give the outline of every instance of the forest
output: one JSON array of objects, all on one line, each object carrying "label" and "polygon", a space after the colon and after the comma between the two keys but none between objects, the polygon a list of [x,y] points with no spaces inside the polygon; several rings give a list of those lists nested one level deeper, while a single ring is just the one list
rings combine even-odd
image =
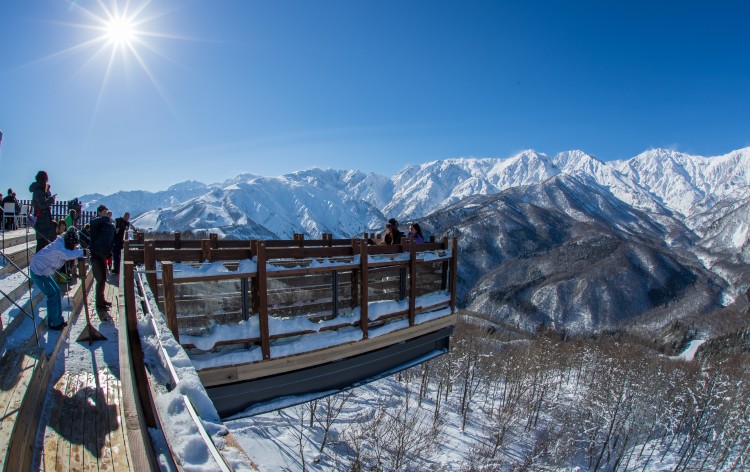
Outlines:
[{"label": "forest", "polygon": [[750,343],[747,329],[704,344],[693,360],[687,361],[657,351],[634,338],[610,333],[567,340],[550,331],[529,335],[491,328],[465,317],[455,329],[451,352],[385,379],[273,413],[228,422],[229,429],[268,434],[269,424],[284,425],[273,437],[297,457],[300,470],[385,471],[397,470],[540,471],[566,470],[593,471],[658,470],[691,471],[742,471],[750,469]]}]

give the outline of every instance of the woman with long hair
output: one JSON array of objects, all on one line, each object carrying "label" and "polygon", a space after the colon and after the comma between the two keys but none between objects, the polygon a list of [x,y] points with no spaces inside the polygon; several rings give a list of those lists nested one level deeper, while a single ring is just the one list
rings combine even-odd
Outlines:
[{"label": "woman with long hair", "polygon": [[32,194],[32,199],[33,217],[35,218],[34,227],[36,234],[36,251],[38,252],[56,238],[56,226],[53,222],[50,208],[55,202],[56,198],[56,194],[51,194],[48,175],[45,171],[40,170],[36,175],[35,180],[30,186],[29,190]]}]

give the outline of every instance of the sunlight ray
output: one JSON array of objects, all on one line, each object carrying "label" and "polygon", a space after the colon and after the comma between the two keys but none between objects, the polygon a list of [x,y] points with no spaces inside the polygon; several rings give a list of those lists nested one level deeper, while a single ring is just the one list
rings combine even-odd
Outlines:
[{"label": "sunlight ray", "polygon": [[106,86],[109,79],[116,52],[113,48],[109,57],[107,66],[105,70],[105,75],[102,81],[92,114],[85,138],[84,139],[82,152],[84,152],[87,148],[101,104]]}]

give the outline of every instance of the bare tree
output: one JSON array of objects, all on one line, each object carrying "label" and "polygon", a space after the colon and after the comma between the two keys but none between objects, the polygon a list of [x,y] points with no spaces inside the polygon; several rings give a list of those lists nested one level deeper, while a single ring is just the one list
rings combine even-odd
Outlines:
[{"label": "bare tree", "polygon": [[318,451],[323,452],[326,445],[331,428],[339,416],[344,407],[353,395],[353,391],[349,390],[335,395],[330,395],[321,400],[317,405],[320,414],[316,416],[316,422],[320,425],[323,430],[323,437]]}]

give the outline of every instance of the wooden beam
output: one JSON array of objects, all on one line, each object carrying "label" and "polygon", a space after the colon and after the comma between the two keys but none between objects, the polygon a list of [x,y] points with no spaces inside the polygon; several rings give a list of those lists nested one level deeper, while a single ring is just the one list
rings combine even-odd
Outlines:
[{"label": "wooden beam", "polygon": [[361,297],[359,305],[360,307],[360,326],[363,335],[363,339],[368,339],[368,278],[369,274],[368,267],[368,244],[364,241],[360,241],[360,263],[361,285]]},{"label": "wooden beam", "polygon": [[416,244],[412,242],[409,246],[410,252],[409,277],[409,304],[408,313],[409,325],[413,326],[415,322],[416,306],[416,293],[417,269]]},{"label": "wooden beam", "polygon": [[203,239],[205,240],[201,240],[201,258],[200,262],[207,261],[205,260],[211,261],[212,244],[210,240]]},{"label": "wooden beam", "polygon": [[179,337],[177,316],[175,302],[174,280],[173,263],[170,261],[162,261],[162,281],[164,293],[164,306],[167,325],[178,343],[179,343]]},{"label": "wooden beam", "polygon": [[124,294],[125,316],[120,317],[118,334],[119,340],[119,360],[122,397],[124,414],[123,423],[128,440],[128,446],[129,462],[134,470],[158,470],[155,455],[148,428],[155,426],[155,419],[152,402],[148,394],[148,388],[143,357],[137,330],[134,275],[133,261],[125,261],[123,265]]},{"label": "wooden beam", "polygon": [[261,338],[261,351],[264,359],[270,359],[270,343],[269,330],[268,307],[267,281],[266,270],[266,249],[264,241],[258,241],[257,246],[258,304],[259,322],[259,326]]},{"label": "wooden beam", "polygon": [[160,296],[159,295],[156,271],[156,261],[155,244],[152,240],[144,243],[144,264],[146,271],[146,278],[157,303]]},{"label": "wooden beam", "polygon": [[457,272],[458,250],[458,240],[455,236],[452,241],[452,256],[450,261],[451,265],[451,302],[450,304],[452,313],[456,313],[457,280]]}]

